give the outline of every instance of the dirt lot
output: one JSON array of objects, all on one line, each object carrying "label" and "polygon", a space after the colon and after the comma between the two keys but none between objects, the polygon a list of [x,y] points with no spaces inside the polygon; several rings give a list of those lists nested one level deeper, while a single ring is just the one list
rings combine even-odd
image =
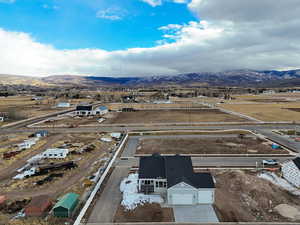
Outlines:
[{"label": "dirt lot", "polygon": [[[30,197],[38,195],[45,194],[55,197],[69,191],[74,191],[81,194],[84,190],[83,184],[86,178],[96,172],[97,168],[104,164],[104,159],[109,156],[112,148],[115,144],[115,142],[106,143],[98,141],[101,135],[93,134],[69,134],[67,135],[63,135],[49,146],[47,148],[63,146],[63,144],[68,144],[67,148],[71,151],[65,159],[49,159],[43,160],[43,164],[56,163],[70,161],[75,161],[78,167],[70,170],[60,170],[49,173],[45,175],[35,176],[20,180],[5,179],[0,182],[0,193],[6,195],[10,198],[19,198]],[[47,182],[42,185],[37,185],[34,183],[53,173],[63,173],[63,177],[55,177],[51,182]],[[90,152],[85,152],[81,154],[77,152],[84,147],[91,144],[95,146],[95,149]],[[15,161],[10,167],[19,168],[25,164],[24,161],[22,165]],[[11,173],[11,171],[2,170]]]},{"label": "dirt lot", "polygon": [[[291,222],[291,220],[279,215],[273,208],[280,204],[288,204],[296,207],[300,207],[300,198],[295,196],[265,180],[257,177],[256,172],[234,171],[221,171],[215,172],[214,176],[216,180],[215,205],[219,219],[224,222],[258,222],[262,221],[267,222]],[[300,220],[292,222],[299,222]]]},{"label": "dirt lot", "polygon": [[145,139],[140,142],[136,154],[152,154],[158,152],[162,154],[288,154],[288,151],[281,149],[273,150],[270,145],[266,143],[262,140],[250,137],[246,137],[242,139],[233,137],[226,137],[216,138],[212,137],[206,138],[197,138],[193,137],[189,138],[179,138],[173,137],[175,138],[149,139]]},{"label": "dirt lot", "polygon": [[198,110],[194,109],[190,109],[188,110],[144,110],[133,112],[129,112],[115,113],[113,118],[105,121],[104,123],[118,124],[147,123],[186,123],[207,122],[246,122],[247,120],[239,117],[224,113],[218,110],[210,109],[202,109]]},{"label": "dirt lot", "polygon": [[135,209],[131,211],[126,211],[123,206],[120,205],[115,215],[114,222],[116,223],[120,223],[141,222],[174,222],[174,217],[173,210],[170,208],[163,208],[158,204],[144,204],[146,205],[141,205],[139,206]]}]

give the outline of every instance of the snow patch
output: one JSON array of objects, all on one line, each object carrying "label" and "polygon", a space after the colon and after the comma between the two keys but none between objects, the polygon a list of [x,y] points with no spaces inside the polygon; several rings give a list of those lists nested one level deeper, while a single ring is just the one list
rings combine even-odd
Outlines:
[{"label": "snow patch", "polygon": [[135,209],[138,205],[142,205],[146,203],[163,203],[163,198],[159,195],[147,195],[140,193],[138,193],[138,174],[131,174],[121,182],[120,186],[120,190],[123,194],[123,199],[121,203],[121,205],[125,207],[126,210],[131,210]]},{"label": "snow patch", "polygon": [[288,191],[294,195],[299,196],[300,196],[300,190],[295,187],[287,181],[285,179],[278,177],[275,173],[269,172],[263,172],[265,173],[258,174],[258,177],[262,178],[269,181],[274,184]]}]

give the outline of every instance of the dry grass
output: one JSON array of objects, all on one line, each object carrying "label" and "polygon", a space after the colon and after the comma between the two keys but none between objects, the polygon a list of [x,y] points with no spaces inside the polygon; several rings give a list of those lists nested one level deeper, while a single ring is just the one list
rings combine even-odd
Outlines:
[{"label": "dry grass", "polygon": [[188,103],[184,102],[186,103],[179,103],[165,104],[161,104],[143,103],[114,103],[106,104],[107,107],[111,110],[122,110],[120,109],[125,108],[144,109],[144,110],[151,109],[161,109],[166,108],[164,109],[171,108],[184,108],[182,109],[189,108],[206,108],[208,107],[201,104],[195,103]]},{"label": "dry grass", "polygon": [[244,114],[255,118],[261,120],[270,122],[277,121],[300,121],[300,112],[293,111],[286,108],[300,108],[300,103],[270,103],[268,104],[224,104],[220,105],[220,107],[236,112]]}]

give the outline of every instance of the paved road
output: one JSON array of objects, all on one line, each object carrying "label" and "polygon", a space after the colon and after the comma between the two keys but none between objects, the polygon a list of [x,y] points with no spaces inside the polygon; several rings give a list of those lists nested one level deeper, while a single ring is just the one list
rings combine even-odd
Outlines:
[{"label": "paved road", "polygon": [[122,197],[119,187],[120,189],[120,184],[123,178],[127,176],[130,168],[118,167],[116,167],[113,171],[109,179],[107,184],[105,185],[104,189],[96,203],[88,220],[88,223],[109,223],[113,222],[113,219],[119,204],[121,201]]},{"label": "paved road", "polygon": [[[267,157],[192,157],[192,162],[194,167],[235,167],[239,166],[244,167],[255,167],[257,163],[257,165],[261,166],[261,163],[263,159],[270,159]],[[119,167],[138,167],[139,165],[139,158],[130,158],[126,160],[119,160],[117,163]],[[271,159],[275,159],[281,162],[286,161],[284,160],[295,158],[293,157],[274,157]]]},{"label": "paved road", "polygon": [[123,152],[121,156],[123,158],[127,158],[134,157],[138,143],[139,143],[139,138],[141,137],[137,136],[132,136],[134,137],[129,137],[128,141],[127,142]]}]

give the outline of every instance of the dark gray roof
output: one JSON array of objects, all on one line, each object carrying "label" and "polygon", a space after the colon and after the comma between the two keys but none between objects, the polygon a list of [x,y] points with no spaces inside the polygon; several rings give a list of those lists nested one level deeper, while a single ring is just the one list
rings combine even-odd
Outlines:
[{"label": "dark gray roof", "polygon": [[293,160],[294,163],[298,168],[300,171],[300,158],[298,157],[294,159]]},{"label": "dark gray roof", "polygon": [[168,189],[169,188],[179,183],[184,182],[196,188],[213,188],[215,187],[213,179],[210,173],[194,173],[191,158],[188,156],[182,156],[178,155],[172,156],[165,156],[163,157],[158,154],[154,154],[154,155],[146,157],[141,157],[140,159],[139,178],[147,178],[151,179],[158,178],[167,178]]},{"label": "dark gray roof", "polygon": [[76,110],[79,111],[92,111],[93,108],[92,105],[80,105],[76,107]]},{"label": "dark gray roof", "polygon": [[164,158],[157,154],[153,154],[152,156],[142,157],[140,159],[139,174],[139,178],[148,178],[152,179],[157,178],[161,178],[166,179],[165,170]]}]

